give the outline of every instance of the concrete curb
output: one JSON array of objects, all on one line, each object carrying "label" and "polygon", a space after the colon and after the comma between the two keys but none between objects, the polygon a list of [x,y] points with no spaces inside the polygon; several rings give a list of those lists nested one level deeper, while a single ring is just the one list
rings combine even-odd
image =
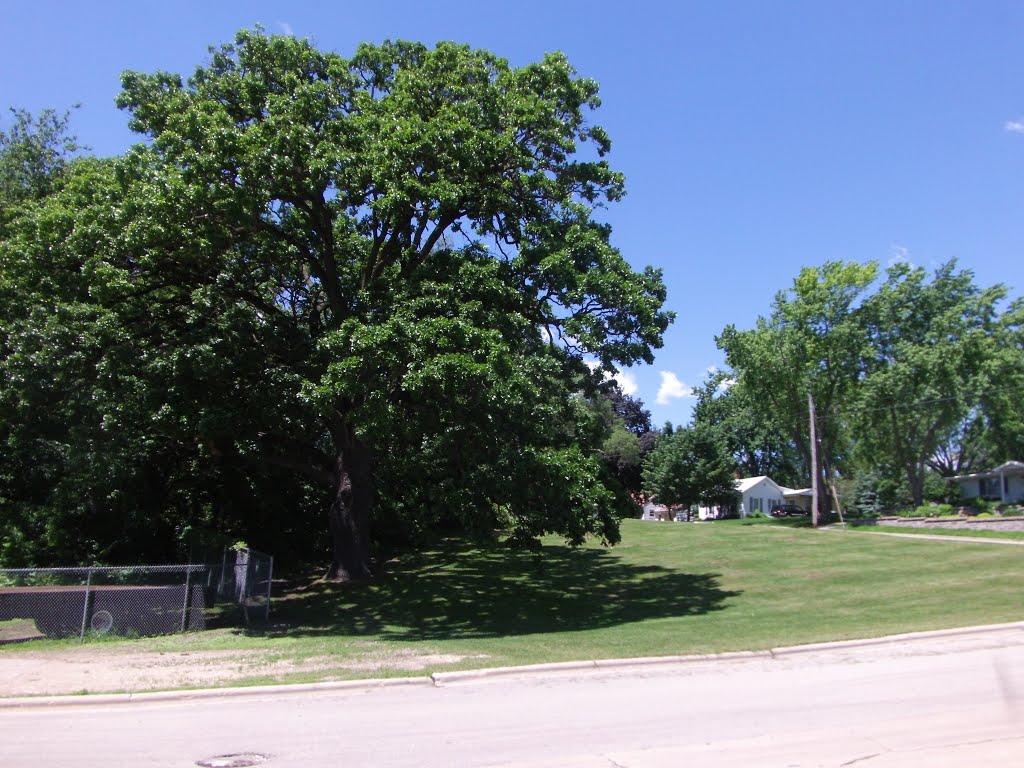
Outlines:
[{"label": "concrete curb", "polygon": [[663,665],[674,665],[703,662],[728,661],[744,660],[754,658],[770,658],[770,651],[743,651],[717,654],[701,654],[677,656],[644,657],[549,663],[508,667],[502,667],[435,673],[430,677],[438,686],[495,677],[609,669]]},{"label": "concrete curb", "polygon": [[766,658],[770,656],[770,651],[738,651],[713,654],[697,654],[677,656],[647,657],[600,660],[593,662],[598,669],[610,669],[635,666],[682,664],[706,662],[731,661],[739,661],[757,658]]},{"label": "concrete curb", "polygon": [[1024,621],[1010,623],[914,632],[880,637],[828,642],[776,648],[770,649],[769,653],[773,656],[779,656],[862,647],[878,646],[907,641],[931,639],[1006,631],[1024,631]]},{"label": "concrete curb", "polygon": [[790,655],[893,644],[899,642],[1000,632],[1024,631],[1024,621],[1008,623],[906,633],[881,637],[829,642],[774,648],[761,651],[744,651],[713,654],[627,658],[563,662],[434,673],[424,677],[386,678],[301,684],[165,691],[138,693],[46,696],[0,698],[0,709],[28,707],[96,706],[122,704],[183,701],[201,699],[269,695],[282,695],[322,691],[365,690],[406,686],[441,686],[490,678],[547,674],[578,671],[593,671],[652,666],[662,666],[769,659]]},{"label": "concrete curb", "polygon": [[250,686],[207,689],[194,689],[112,694],[66,695],[0,698],[0,709],[23,707],[80,706],[141,703],[268,695],[280,695],[322,691],[361,690],[405,686],[432,686],[433,682],[430,677],[415,677],[368,679],[298,684]]}]

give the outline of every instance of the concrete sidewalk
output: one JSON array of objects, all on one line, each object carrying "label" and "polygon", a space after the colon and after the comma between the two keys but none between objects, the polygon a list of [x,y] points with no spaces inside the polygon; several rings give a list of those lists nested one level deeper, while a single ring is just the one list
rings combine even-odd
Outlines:
[{"label": "concrete sidewalk", "polygon": [[869,530],[871,526],[855,526],[851,528],[834,528],[830,526],[824,530],[855,530],[873,535],[906,538],[912,539],[949,541],[956,542],[1024,546],[1024,539],[994,538],[936,534],[920,534]]},{"label": "concrete sidewalk", "polygon": [[1007,623],[908,633],[888,636],[783,647],[754,651],[565,662],[435,673],[423,676],[267,686],[235,687],[178,690],[136,693],[37,696],[0,698],[0,709],[31,707],[89,706],[235,697],[300,694],[321,691],[366,690],[404,686],[423,686],[438,687],[504,677],[509,678],[533,677],[577,672],[623,670],[665,666],[716,663],[738,663],[756,659],[766,660],[787,658],[797,654],[836,654],[849,650],[876,647],[882,650],[887,646],[934,640],[1004,635],[1016,641],[1024,634],[1024,622]]}]

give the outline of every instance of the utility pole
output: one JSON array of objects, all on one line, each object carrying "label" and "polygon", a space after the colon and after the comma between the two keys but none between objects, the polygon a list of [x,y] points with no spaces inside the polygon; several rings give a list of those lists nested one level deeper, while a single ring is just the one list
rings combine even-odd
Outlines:
[{"label": "utility pole", "polygon": [[808,401],[810,432],[810,445],[812,496],[812,527],[817,528],[819,524],[819,477],[817,453],[817,441],[816,424],[815,405],[812,393],[808,391]]}]

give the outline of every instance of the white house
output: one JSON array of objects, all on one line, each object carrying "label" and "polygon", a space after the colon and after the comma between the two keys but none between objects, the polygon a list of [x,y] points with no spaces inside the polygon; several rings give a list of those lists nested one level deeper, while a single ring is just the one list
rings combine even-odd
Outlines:
[{"label": "white house", "polygon": [[990,471],[952,477],[948,479],[959,484],[962,498],[966,500],[980,498],[1005,504],[1010,503],[1024,503],[1024,462],[1010,461]]},{"label": "white house", "polygon": [[642,506],[643,513],[641,519],[646,520],[651,520],[662,521],[671,519],[671,513],[669,507],[665,505],[658,504],[652,500],[650,500]]},{"label": "white house", "polygon": [[641,519],[645,520],[662,521],[686,522],[690,521],[690,516],[689,511],[680,505],[670,506],[659,504],[651,500],[643,505]]},{"label": "white house", "polygon": [[786,503],[793,504],[799,507],[806,513],[810,514],[814,495],[812,488],[792,489],[781,486]]},{"label": "white house", "polygon": [[787,491],[791,494],[799,494],[803,491],[795,491],[780,486],[767,476],[758,476],[740,479],[735,481],[736,501],[717,507],[699,507],[698,514],[700,519],[714,518],[729,513],[738,513],[741,518],[757,512],[768,515],[773,506],[783,504],[787,500]]}]

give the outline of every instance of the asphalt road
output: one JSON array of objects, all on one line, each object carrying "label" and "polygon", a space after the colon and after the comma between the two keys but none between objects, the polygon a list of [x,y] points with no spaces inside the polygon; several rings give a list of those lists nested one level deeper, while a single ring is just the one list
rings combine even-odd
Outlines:
[{"label": "asphalt road", "polygon": [[5,768],[143,766],[231,765],[230,761],[210,759],[232,754],[265,755],[268,768],[331,766],[338,768],[428,766],[502,766],[506,768],[641,768],[659,766],[725,766],[803,768],[810,766],[890,767],[895,766],[1024,766],[1024,629],[1018,628],[865,647],[832,649],[735,660],[498,677],[374,688],[124,703],[35,706],[0,709],[0,764]]}]

